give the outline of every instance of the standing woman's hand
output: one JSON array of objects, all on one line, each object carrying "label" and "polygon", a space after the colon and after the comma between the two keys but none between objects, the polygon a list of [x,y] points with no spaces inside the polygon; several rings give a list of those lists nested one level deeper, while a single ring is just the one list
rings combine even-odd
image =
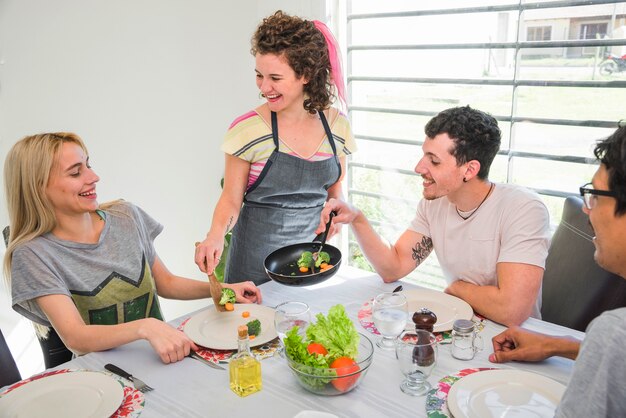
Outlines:
[{"label": "standing woman's hand", "polygon": [[195,254],[195,262],[201,271],[208,274],[212,274],[219,263],[223,252],[224,244],[224,237],[214,239],[211,237],[207,237],[204,241],[196,243]]}]

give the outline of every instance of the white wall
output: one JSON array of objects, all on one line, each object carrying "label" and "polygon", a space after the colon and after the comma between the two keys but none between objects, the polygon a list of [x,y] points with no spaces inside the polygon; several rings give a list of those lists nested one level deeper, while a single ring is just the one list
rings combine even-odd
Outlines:
[{"label": "white wall", "polygon": [[[324,18],[325,1],[285,0],[233,0],[218,2],[199,0],[0,0],[0,159],[4,162],[5,155],[14,142],[27,135],[48,131],[74,131],[86,141],[94,168],[101,178],[98,189],[100,203],[120,197],[139,204],[166,227],[156,242],[158,253],[172,272],[204,280],[193,262],[194,242],[203,238],[209,227],[213,209],[220,192],[219,181],[223,173],[223,154],[218,150],[225,132],[232,119],[259,104],[254,75],[254,61],[249,52],[251,36],[261,18],[279,9],[308,18]],[[166,317],[171,318],[183,311],[202,306],[204,302],[167,303],[163,305]],[[0,318],[12,316],[8,298],[2,297],[0,301]],[[8,223],[3,188],[0,204],[0,226]]]}]

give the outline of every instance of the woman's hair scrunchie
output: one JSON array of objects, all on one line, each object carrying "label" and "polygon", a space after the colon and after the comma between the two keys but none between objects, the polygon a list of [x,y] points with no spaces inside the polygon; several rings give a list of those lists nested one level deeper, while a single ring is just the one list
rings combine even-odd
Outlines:
[{"label": "woman's hair scrunchie", "polygon": [[318,20],[314,20],[313,22],[315,26],[324,36],[327,45],[331,67],[331,79],[337,90],[338,97],[346,108],[347,110],[347,102],[345,96],[345,86],[343,76],[340,53],[338,44],[335,38],[327,26],[322,22]]}]

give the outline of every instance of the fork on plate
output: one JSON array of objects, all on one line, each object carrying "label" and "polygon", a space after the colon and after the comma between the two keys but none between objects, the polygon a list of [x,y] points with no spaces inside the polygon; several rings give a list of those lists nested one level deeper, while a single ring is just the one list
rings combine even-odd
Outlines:
[{"label": "fork on plate", "polygon": [[126,379],[132,382],[135,388],[141,392],[144,393],[154,390],[153,388],[149,386],[141,380],[115,365],[109,363],[104,366],[105,369]]}]

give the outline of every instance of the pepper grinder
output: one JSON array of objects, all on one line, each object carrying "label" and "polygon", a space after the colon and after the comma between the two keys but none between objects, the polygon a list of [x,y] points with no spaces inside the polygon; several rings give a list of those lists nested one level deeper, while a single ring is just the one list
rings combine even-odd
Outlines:
[{"label": "pepper grinder", "polygon": [[434,328],[434,326],[437,321],[437,317],[433,312],[426,308],[422,308],[413,314],[412,319],[415,324],[415,330],[425,330],[432,333]]},{"label": "pepper grinder", "polygon": [[426,308],[422,308],[413,314],[412,319],[415,324],[416,333],[418,338],[417,344],[418,346],[414,348],[413,355],[414,361],[421,366],[430,366],[435,360],[435,354],[430,341],[435,324],[437,320],[437,316],[433,312]]}]

